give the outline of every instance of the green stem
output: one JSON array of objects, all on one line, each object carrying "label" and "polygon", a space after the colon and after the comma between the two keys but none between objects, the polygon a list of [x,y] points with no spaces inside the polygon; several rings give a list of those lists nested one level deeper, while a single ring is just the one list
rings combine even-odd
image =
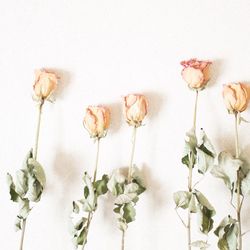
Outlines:
[{"label": "green stem", "polygon": [[[190,161],[189,167],[188,184],[188,191],[191,192],[193,191],[193,186],[192,182],[193,176],[193,166],[191,163],[193,162],[192,155],[190,155],[189,158],[189,163]],[[191,228],[191,213],[189,209],[188,211],[188,215],[187,228],[188,246],[188,250],[190,250],[192,249],[191,245],[192,241]],[[194,109],[193,127],[193,130],[196,135],[196,125],[197,117],[198,99],[199,92],[200,91],[196,90],[195,104]]]},{"label": "green stem", "polygon": [[[240,190],[241,188],[240,169],[237,172],[237,208],[236,206],[237,214],[237,218],[239,227],[238,242],[238,250],[242,250],[242,232],[241,213],[242,203]],[[238,133],[239,115],[241,115],[237,112],[235,112],[235,144],[236,158],[239,158],[239,138]]]},{"label": "green stem", "polygon": [[[97,138],[97,147],[96,154],[95,167],[94,172],[93,179],[92,183],[94,184],[96,180],[98,167],[99,159],[100,143],[100,138]],[[90,226],[93,216],[93,212],[94,211],[90,212],[89,211],[88,216],[86,228],[86,238],[85,238],[87,241],[87,238]],[[83,242],[82,250],[84,250],[86,244],[86,240],[85,242]]]},{"label": "green stem", "polygon": [[133,163],[135,150],[136,138],[137,127],[135,127],[137,126],[133,127],[132,140],[132,147],[130,161],[129,165],[128,178],[128,179],[129,184],[132,180],[132,173]]},{"label": "green stem", "polygon": [[[44,100],[43,100],[39,103],[38,110],[38,118],[36,128],[35,141],[33,151],[33,157],[36,161],[37,157],[38,147],[39,139],[40,129],[41,119],[42,109],[44,102]],[[27,218],[22,220],[22,227],[21,238],[20,243],[19,250],[23,250],[24,239],[26,226]]]}]

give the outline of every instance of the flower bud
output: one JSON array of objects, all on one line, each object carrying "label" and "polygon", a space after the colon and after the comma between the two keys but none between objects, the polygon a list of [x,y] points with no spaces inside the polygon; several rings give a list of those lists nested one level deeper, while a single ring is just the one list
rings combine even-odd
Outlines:
[{"label": "flower bud", "polygon": [[124,97],[124,111],[127,123],[131,126],[137,127],[141,126],[142,121],[147,114],[148,103],[146,97],[142,95],[136,94],[130,94]]},{"label": "flower bud", "polygon": [[52,72],[48,72],[47,70],[41,69],[43,70],[36,70],[35,73],[35,82],[33,86],[35,97],[35,99],[41,100],[45,100],[49,98],[53,91],[56,89],[59,77],[54,73]]},{"label": "flower bud", "polygon": [[204,89],[206,85],[210,78],[210,68],[211,62],[209,61],[200,61],[196,59],[191,59],[187,61],[182,61],[181,64],[185,68],[182,71],[182,76],[183,78],[187,83],[189,87],[196,90],[200,90]]},{"label": "flower bud", "polygon": [[249,89],[248,85],[241,83],[234,83],[232,84],[224,85],[223,88],[223,94],[224,102],[229,113],[242,112],[247,108],[250,96],[249,93]]},{"label": "flower bud", "polygon": [[106,136],[107,130],[110,124],[110,112],[108,108],[101,106],[89,106],[86,110],[86,112],[83,123],[85,128],[86,128],[89,133],[91,137],[100,139],[101,138],[105,136]]}]

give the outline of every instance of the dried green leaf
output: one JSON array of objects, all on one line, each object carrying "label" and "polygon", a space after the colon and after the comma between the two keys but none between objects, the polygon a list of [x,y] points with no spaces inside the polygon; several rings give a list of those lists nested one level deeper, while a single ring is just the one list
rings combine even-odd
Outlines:
[{"label": "dried green leaf", "polygon": [[108,189],[107,185],[109,180],[109,177],[107,175],[103,175],[101,180],[99,180],[94,183],[94,187],[96,191],[97,196],[99,196],[107,193]]},{"label": "dried green leaf", "polygon": [[225,217],[215,231],[215,233],[218,237],[219,238],[218,242],[218,246],[220,250],[237,250],[237,242],[239,230],[238,229],[237,220],[231,218],[231,216],[227,216],[226,219]]},{"label": "dried green leaf", "polygon": [[136,212],[133,204],[132,203],[128,203],[124,205],[123,208],[123,218],[125,219],[126,223],[129,223],[135,220]]},{"label": "dried green leaf", "polygon": [[218,165],[213,167],[213,168],[211,171],[212,175],[215,177],[222,179],[226,185],[231,191],[234,189],[236,181],[237,181],[237,172],[243,163],[240,159],[237,159],[233,157],[230,153],[226,152],[221,152],[218,156]]},{"label": "dried green leaf", "polygon": [[197,199],[198,203],[198,207],[197,205],[198,211],[198,220],[199,228],[202,233],[207,234],[212,230],[214,221],[212,218],[216,213],[214,208],[209,202],[207,199],[200,191],[196,190],[195,191],[195,195]]},{"label": "dried green leaf", "polygon": [[184,209],[188,208],[189,206],[190,201],[192,194],[191,192],[183,191],[177,191],[179,192],[175,192],[173,196],[175,203],[177,208],[180,207]]},{"label": "dried green leaf", "polygon": [[7,183],[9,187],[9,189],[10,197],[13,202],[18,202],[19,198],[19,194],[16,192],[15,188],[15,184],[14,184],[12,176],[8,173],[7,174]]}]

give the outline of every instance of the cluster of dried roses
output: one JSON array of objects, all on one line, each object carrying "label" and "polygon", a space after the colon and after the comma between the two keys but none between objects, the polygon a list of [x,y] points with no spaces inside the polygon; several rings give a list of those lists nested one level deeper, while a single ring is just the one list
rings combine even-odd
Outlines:
[{"label": "cluster of dried roses", "polygon": [[[99,158],[99,148],[101,139],[106,136],[110,123],[110,111],[107,107],[101,106],[90,106],[87,108],[83,123],[84,126],[97,145],[97,149],[94,172],[92,178],[86,171],[83,176],[83,196],[78,200],[73,202],[73,207],[71,216],[72,226],[71,230],[73,242],[77,249],[80,245],[83,250],[86,244],[91,222],[95,211],[96,211],[99,197],[109,192],[114,196],[114,212],[117,217],[119,228],[122,232],[122,239],[121,248],[124,249],[125,232],[129,223],[135,220],[135,206],[139,199],[139,195],[145,191],[145,186],[141,178],[139,169],[135,166],[133,161],[135,148],[136,131],[142,124],[143,119],[147,115],[148,103],[145,96],[137,94],[131,94],[124,97],[124,111],[126,122],[133,128],[132,139],[132,150],[128,169],[125,169],[125,172],[120,169],[115,170],[110,177],[104,174],[101,179],[97,180],[97,174]],[[33,87],[34,91],[33,99],[38,103],[38,119],[34,145],[25,159],[22,169],[17,171],[15,179],[8,173],[7,178],[10,192],[11,200],[19,204],[19,210],[15,224],[16,230],[22,230],[20,246],[20,250],[23,250],[24,237],[27,218],[32,208],[32,203],[40,201],[45,186],[46,180],[45,174],[41,164],[37,161],[37,157],[40,127],[42,110],[45,101],[52,101],[51,95],[57,87],[58,77],[55,73],[44,70],[37,70],[35,82]]]},{"label": "cluster of dried roses", "polygon": [[[204,90],[210,78],[210,68],[211,62],[192,59],[181,63],[184,67],[182,74],[190,89],[195,92],[195,98],[194,117],[192,129],[186,133],[185,145],[182,162],[188,168],[188,190],[175,192],[174,197],[177,214],[186,228],[188,235],[187,245],[189,250],[195,247],[205,250],[209,247],[207,237],[213,227],[215,210],[208,200],[196,187],[202,178],[194,183],[195,175],[194,169],[198,169],[198,174],[203,176],[210,171],[214,177],[221,178],[229,189],[231,194],[231,203],[236,211],[236,218],[230,215],[226,216],[214,231],[218,238],[218,247],[222,250],[242,250],[242,238],[243,234],[241,226],[241,212],[244,199],[250,192],[250,166],[242,151],[240,153],[238,130],[240,122],[245,121],[240,115],[247,108],[250,97],[249,87],[245,84],[239,83],[225,85],[223,89],[223,95],[226,107],[229,113],[234,115],[235,121],[235,156],[225,151],[217,154],[202,128],[198,137],[196,131],[196,124],[199,91]],[[104,174],[101,179],[97,179],[97,174],[99,158],[99,148],[101,139],[106,136],[110,123],[110,112],[108,108],[103,106],[88,106],[83,122],[84,126],[97,146],[95,165],[92,178],[86,171],[83,176],[83,196],[78,200],[73,202],[71,218],[72,224],[72,236],[75,246],[84,248],[86,244],[91,222],[97,208],[99,197],[109,192],[114,196],[114,209],[122,236],[121,248],[124,249],[124,238],[129,223],[135,220],[135,206],[139,199],[139,195],[146,190],[138,168],[133,163],[137,130],[142,124],[143,120],[147,113],[148,104],[146,98],[142,95],[130,94],[124,98],[124,112],[126,121],[132,128],[132,147],[129,165],[125,172],[121,169],[117,169],[109,176]],[[11,200],[19,204],[19,209],[16,222],[16,229],[22,231],[20,250],[23,248],[26,221],[34,202],[39,202],[47,181],[41,164],[37,160],[42,109],[46,101],[52,101],[51,96],[57,86],[58,78],[55,73],[40,69],[36,74],[33,97],[37,104],[38,110],[38,119],[34,145],[25,159],[22,169],[18,170],[15,178],[7,174]],[[192,241],[192,223],[191,219],[193,214],[197,214],[199,230],[205,235],[205,240]],[[187,209],[187,221],[183,220],[178,208]]]},{"label": "cluster of dried roses", "polygon": [[[197,169],[198,173],[204,177],[206,173],[210,171],[212,175],[223,180],[225,184],[230,190],[231,198],[230,202],[236,212],[236,218],[230,215],[228,215],[223,219],[214,232],[218,238],[218,248],[222,250],[242,250],[242,238],[245,233],[242,233],[241,214],[242,207],[245,196],[250,194],[250,166],[242,151],[240,152],[238,129],[241,122],[246,120],[241,117],[241,112],[245,111],[248,105],[250,98],[250,93],[248,85],[241,83],[234,83],[223,86],[223,96],[226,107],[229,113],[234,115],[235,121],[235,156],[229,153],[224,151],[216,155],[214,148],[202,128],[200,134],[196,136],[196,121],[199,92],[205,88],[210,78],[210,68],[211,62],[207,61],[201,61],[194,59],[190,60],[181,62],[184,67],[182,71],[182,77],[187,83],[190,89],[195,91],[196,95],[194,113],[194,119],[192,129],[186,133],[185,145],[182,162],[188,169],[188,187],[187,191],[179,191],[174,194],[174,199],[176,206],[176,212],[187,231],[188,238],[186,247],[190,250],[194,247],[201,249],[207,249],[209,246],[207,237],[210,231],[213,229],[215,210],[207,199],[196,187],[203,178],[198,179],[198,181],[194,183],[194,169]],[[197,215],[199,231],[205,235],[205,240],[192,240],[192,226],[191,219],[193,214]],[[187,220],[184,220],[179,213],[179,207],[187,211]]]}]

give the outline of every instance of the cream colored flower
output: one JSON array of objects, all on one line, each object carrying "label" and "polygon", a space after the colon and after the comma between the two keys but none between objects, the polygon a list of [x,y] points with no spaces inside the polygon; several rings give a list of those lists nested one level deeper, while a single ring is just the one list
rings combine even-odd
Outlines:
[{"label": "cream colored flower", "polygon": [[229,113],[242,112],[247,108],[249,101],[250,97],[249,92],[249,86],[245,84],[241,83],[234,83],[232,84],[224,85],[223,88],[223,96],[226,107],[228,109]]},{"label": "cream colored flower", "polygon": [[36,70],[35,73],[35,82],[33,86],[35,97],[36,99],[40,100],[44,100],[48,99],[54,90],[56,89],[59,77],[54,73],[43,69],[40,70]]},{"label": "cream colored flower", "polygon": [[146,97],[142,95],[136,94],[130,94],[124,97],[124,111],[127,123],[132,126],[137,127],[141,126],[142,121],[147,114],[148,104]]},{"label": "cream colored flower", "polygon": [[96,138],[101,138],[105,136],[109,127],[110,123],[110,113],[109,109],[103,106],[89,106],[86,110],[86,112],[83,123],[85,128],[86,128],[89,133],[91,137]]}]

